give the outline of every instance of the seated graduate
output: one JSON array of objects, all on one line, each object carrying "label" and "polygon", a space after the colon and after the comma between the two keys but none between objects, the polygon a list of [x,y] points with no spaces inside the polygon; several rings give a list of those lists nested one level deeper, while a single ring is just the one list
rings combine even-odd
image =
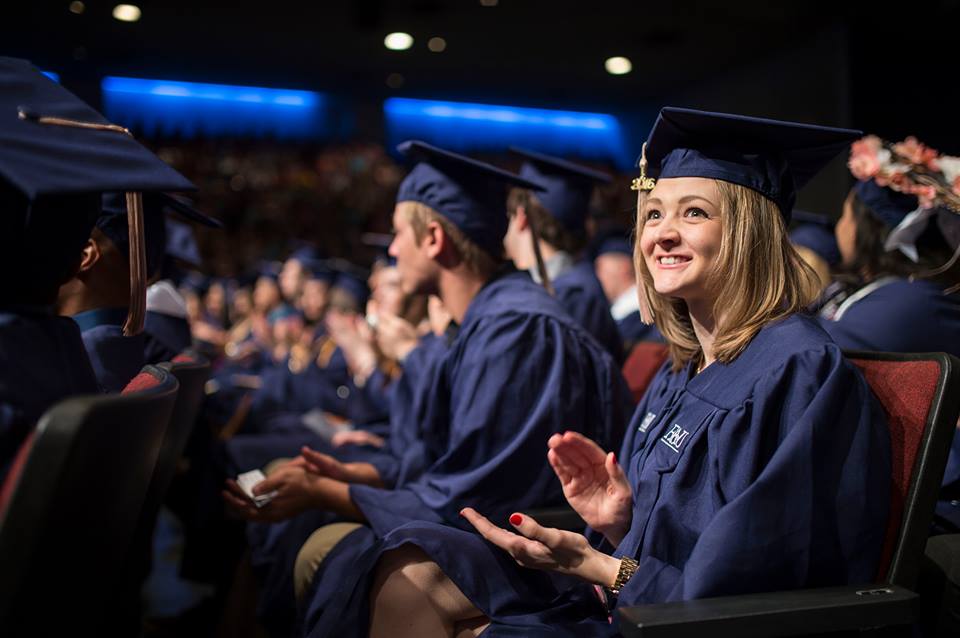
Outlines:
[{"label": "seated graduate", "polygon": [[512,152],[523,158],[519,176],[542,187],[536,192],[517,188],[510,193],[507,207],[510,221],[504,243],[507,256],[519,270],[528,270],[536,282],[543,282],[554,293],[566,311],[603,345],[620,365],[625,355],[617,327],[610,314],[610,306],[591,263],[581,255],[587,243],[586,222],[591,197],[595,184],[609,182],[610,178],[606,174],[557,158],[526,150],[511,148]]},{"label": "seated graduate", "polygon": [[[185,299],[177,288],[174,281],[180,274],[178,264],[184,264],[197,268],[203,266],[196,239],[191,225],[166,217],[162,230],[164,241],[164,253],[159,270],[147,289],[144,331],[146,340],[145,351],[145,363],[155,363],[169,361],[192,346],[192,339]],[[203,216],[201,220],[189,214],[189,218],[211,227],[221,228],[220,223],[191,209],[193,213]],[[148,234],[154,229],[148,221]],[[154,240],[148,236],[148,243]]]},{"label": "seated graduate", "polygon": [[[321,541],[304,547],[298,562],[308,566],[307,584],[322,559],[318,594],[311,601],[322,606],[358,553],[395,527],[412,520],[459,523],[458,510],[472,501],[504,515],[517,507],[547,506],[563,499],[542,452],[550,436],[574,424],[589,436],[614,444],[619,441],[630,396],[612,357],[564,311],[560,304],[526,274],[504,267],[502,241],[508,224],[504,208],[508,184],[536,190],[539,186],[500,169],[420,142],[405,142],[398,149],[419,161],[401,184],[393,217],[395,237],[391,247],[406,293],[437,294],[458,326],[457,335],[428,380],[420,384],[414,417],[425,459],[416,468],[403,467],[392,490],[386,488],[377,467],[369,463],[343,464],[326,455],[310,453],[271,474],[254,492],[276,494],[270,503],[258,511],[232,482],[224,495],[237,513],[251,520],[283,520],[311,508],[334,512],[354,524],[324,527],[315,533]],[[336,555],[335,568],[324,567]]]},{"label": "seated graduate", "polygon": [[[101,191],[133,188],[189,189],[192,185],[118,127],[108,127],[105,118],[24,60],[0,57],[0,251],[0,481],[6,476],[10,462],[44,411],[67,396],[96,393],[99,388],[76,323],[53,313],[59,287],[74,276],[80,265],[81,251],[100,213]],[[90,127],[71,126],[71,121],[89,123]]]},{"label": "seated graduate", "polygon": [[[960,268],[955,261],[960,242],[960,194],[951,191],[960,169],[960,159],[942,156],[911,138],[904,142],[890,145],[871,135],[852,145],[849,167],[858,181],[844,202],[843,214],[835,229],[844,268],[860,282],[848,295],[821,309],[821,324],[842,348],[891,352],[946,352],[960,357],[960,295],[956,286],[960,279]],[[960,432],[954,438],[937,509],[949,531],[960,531]],[[923,174],[924,186],[916,179],[917,174]]]},{"label": "seated graduate", "polygon": [[632,247],[626,233],[616,229],[608,229],[597,234],[592,250],[595,272],[611,305],[610,312],[615,321],[623,343],[625,353],[629,353],[635,344],[641,341],[663,341],[655,325],[644,323],[641,318]]},{"label": "seated graduate", "polygon": [[820,282],[820,299],[815,304],[815,310],[826,300],[835,297],[838,290],[847,288],[845,280],[836,278],[835,271],[841,263],[841,257],[835,234],[835,222],[825,215],[797,209],[792,214],[793,223],[788,236],[797,252],[817,275]]},{"label": "seated graduate", "polygon": [[81,252],[80,268],[75,277],[61,287],[56,306],[59,314],[72,317],[80,327],[85,346],[102,389],[107,392],[119,392],[146,365],[147,337],[143,330],[130,331],[125,326],[133,297],[142,305],[136,310],[142,324],[145,320],[145,285],[151,280],[159,277],[165,251],[166,238],[164,225],[165,211],[169,210],[183,217],[217,227],[219,223],[194,210],[183,202],[161,192],[148,192],[143,195],[142,228],[134,230],[142,235],[146,269],[143,273],[136,272],[132,265],[131,227],[128,221],[128,209],[125,195],[121,193],[104,193],[102,200],[102,211],[88,240]]},{"label": "seated graduate", "polygon": [[651,310],[672,353],[639,406],[618,456],[575,432],[552,436],[547,454],[569,503],[599,535],[592,544],[581,534],[542,527],[522,510],[510,515],[511,532],[470,507],[461,512],[485,537],[438,525],[414,522],[391,533],[351,573],[377,566],[375,579],[344,578],[338,585],[345,591],[310,627],[310,636],[366,636],[369,599],[369,636],[518,635],[615,635],[610,612],[617,606],[871,581],[878,567],[889,509],[890,442],[883,412],[864,379],[815,321],[801,314],[814,293],[814,275],[787,241],[786,222],[798,188],[858,134],[854,131],[664,107],[650,135],[638,180],[638,277],[645,314]]}]

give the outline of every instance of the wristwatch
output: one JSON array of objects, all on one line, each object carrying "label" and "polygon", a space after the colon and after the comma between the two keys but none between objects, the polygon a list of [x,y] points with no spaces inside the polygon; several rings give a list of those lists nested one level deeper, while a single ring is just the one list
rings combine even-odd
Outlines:
[{"label": "wristwatch", "polygon": [[638,567],[638,562],[632,558],[623,556],[620,563],[618,573],[612,586],[607,588],[611,594],[618,595],[623,587],[637,571]]}]

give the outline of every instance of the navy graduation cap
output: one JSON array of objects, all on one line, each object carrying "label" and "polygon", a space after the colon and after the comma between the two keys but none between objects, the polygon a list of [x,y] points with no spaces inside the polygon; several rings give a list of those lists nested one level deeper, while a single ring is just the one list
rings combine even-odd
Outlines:
[{"label": "navy graduation cap", "polygon": [[[48,78],[26,60],[0,57],[0,188],[21,193],[29,203],[45,195],[65,195],[125,191],[130,202],[131,276],[130,311],[124,327],[124,334],[136,334],[142,330],[145,302],[146,265],[143,252],[141,191],[193,191],[193,184],[135,141],[127,129],[110,123],[99,113],[61,86]],[[29,223],[30,205],[19,213]]]},{"label": "navy graduation cap", "polygon": [[[165,221],[165,244],[164,251],[166,256],[180,261],[197,268],[202,267],[202,260],[197,242],[192,228],[189,224],[167,217]],[[149,233],[148,236],[148,262],[150,261],[149,250]]]},{"label": "navy graduation cap", "polygon": [[615,227],[611,227],[597,232],[591,244],[589,252],[593,260],[602,255],[609,254],[620,254],[631,257],[633,256],[633,248],[629,236],[629,231]]},{"label": "navy graduation cap", "polygon": [[445,217],[482,249],[497,259],[501,258],[503,251],[502,242],[507,229],[506,201],[507,187],[511,185],[537,191],[544,190],[541,186],[502,169],[416,140],[402,142],[397,148],[399,152],[419,161],[399,186],[397,202],[409,201],[422,203]]},{"label": "navy graduation cap", "polygon": [[640,162],[641,177],[633,181],[633,190],[652,190],[657,178],[694,177],[712,178],[740,185],[758,192],[776,203],[785,219],[789,220],[798,192],[825,164],[862,135],[861,131],[672,107],[663,107],[644,147]]},{"label": "navy graduation cap", "polygon": [[854,191],[858,197],[874,214],[882,222],[892,228],[896,228],[907,215],[919,208],[919,201],[916,196],[877,185],[873,179],[858,181],[854,187]]},{"label": "navy graduation cap", "polygon": [[573,232],[583,232],[594,186],[599,183],[607,183],[611,180],[607,174],[562,159],[520,148],[510,147],[510,151],[524,160],[519,173],[520,177],[540,185],[544,190],[535,196],[551,216],[561,222],[564,227]]},{"label": "navy graduation cap", "polygon": [[817,254],[824,259],[829,266],[837,266],[841,260],[841,255],[836,240],[833,221],[828,216],[798,209],[795,209],[792,214],[793,221],[796,225],[789,232],[790,241],[796,245],[804,246]]},{"label": "navy graduation cap", "polygon": [[[210,228],[222,228],[222,223],[196,210],[187,203],[165,193],[148,192],[143,194],[143,206],[145,249],[148,276],[152,276],[159,271],[169,244],[165,222],[166,213],[172,213],[184,220],[195,222]],[[128,214],[125,196],[120,193],[105,193],[102,198],[102,212],[95,225],[115,244],[122,254],[129,257],[129,237]],[[184,245],[186,258],[178,254],[171,255],[200,266],[199,253],[189,225],[190,240],[185,239],[180,229],[174,230],[182,234],[175,238],[181,243],[173,245],[175,251],[179,245]],[[186,245],[186,241],[193,241],[192,247]]]}]

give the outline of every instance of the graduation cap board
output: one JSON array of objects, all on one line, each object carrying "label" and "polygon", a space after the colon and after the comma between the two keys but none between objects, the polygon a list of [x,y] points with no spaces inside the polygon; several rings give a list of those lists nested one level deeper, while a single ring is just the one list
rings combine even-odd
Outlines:
[{"label": "graduation cap board", "polygon": [[510,152],[524,159],[519,174],[522,178],[540,185],[543,190],[535,196],[551,216],[558,220],[567,230],[577,233],[583,233],[593,188],[598,184],[610,182],[610,177],[606,174],[563,159],[516,147],[510,147]]},{"label": "graduation cap board", "polygon": [[663,107],[644,146],[640,162],[641,176],[633,181],[633,190],[652,191],[658,178],[692,177],[712,178],[744,186],[760,193],[777,204],[785,220],[789,221],[798,190],[838,154],[862,135],[860,131],[745,116],[671,107]]},{"label": "graduation cap board", "polygon": [[142,192],[183,191],[195,189],[189,181],[136,141],[127,129],[110,123],[99,113],[60,85],[46,77],[28,61],[14,58],[0,57],[0,176],[4,181],[2,187],[17,190],[31,203],[40,196],[118,191],[125,192],[129,223],[131,287],[129,315],[124,326],[124,334],[136,334],[142,330],[145,307],[146,266],[144,253]]},{"label": "graduation cap board", "polygon": [[[188,203],[166,193],[145,192],[143,198],[145,255],[148,277],[152,277],[160,268],[164,254],[169,252],[168,247],[176,252],[172,255],[196,266],[200,265],[199,253],[190,227],[182,224],[173,227],[177,242],[170,245],[168,234],[170,226],[165,223],[167,213],[171,213],[180,219],[197,223],[210,228],[222,228],[222,223],[196,210]],[[95,225],[117,246],[121,253],[129,258],[130,252],[128,214],[124,193],[105,193],[102,198],[102,211]],[[183,233],[189,233],[189,239]]]},{"label": "graduation cap board", "polygon": [[540,192],[544,189],[537,184],[489,164],[412,139],[397,146],[400,153],[418,162],[400,185],[396,202],[410,201],[422,203],[446,218],[483,250],[498,260],[502,257],[502,241],[507,229],[506,202],[507,188],[512,185]]}]

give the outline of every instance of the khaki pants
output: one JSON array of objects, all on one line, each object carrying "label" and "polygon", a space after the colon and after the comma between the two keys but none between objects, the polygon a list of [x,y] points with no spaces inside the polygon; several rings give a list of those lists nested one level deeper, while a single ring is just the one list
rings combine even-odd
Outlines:
[{"label": "khaki pants", "polygon": [[342,522],[331,524],[320,528],[313,533],[302,546],[297,556],[294,571],[294,586],[297,602],[301,602],[304,595],[308,590],[321,563],[334,547],[346,536],[361,526],[357,523]]}]

